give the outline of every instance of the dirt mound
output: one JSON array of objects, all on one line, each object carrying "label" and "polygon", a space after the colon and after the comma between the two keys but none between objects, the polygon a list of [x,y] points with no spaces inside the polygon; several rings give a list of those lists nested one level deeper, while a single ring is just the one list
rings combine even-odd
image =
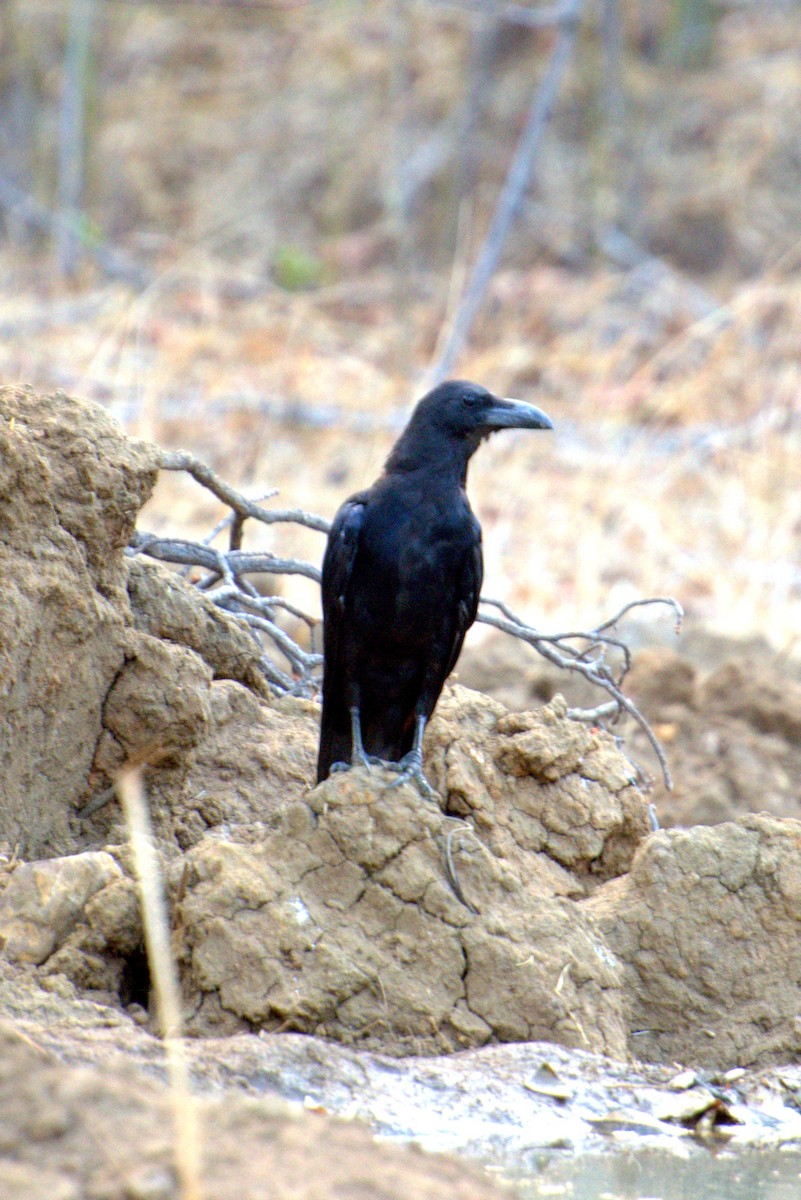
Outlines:
[{"label": "dirt mound", "polygon": [[102,730],[104,701],[126,658],[124,549],[138,513],[156,479],[154,456],[145,446],[124,439],[104,411],[60,395],[40,397],[28,390],[4,389],[0,393],[0,575],[3,580],[3,603],[0,607],[0,687],[2,691],[2,732],[0,750],[4,807],[3,836],[32,854],[62,852],[75,847],[70,821],[71,807],[84,797],[95,751]]},{"label": "dirt mound", "polygon": [[[486,1042],[537,1038],[624,1054],[627,1034],[619,967],[575,902],[628,865],[649,826],[644,800],[630,784],[628,764],[609,741],[566,719],[560,699],[539,713],[511,717],[484,696],[453,688],[433,728],[432,779],[443,773],[443,795],[466,816],[448,817],[412,790],[387,787],[394,777],[356,772],[333,778],[298,800],[287,800],[268,824],[225,825],[167,863],[191,1031],[204,1035],[252,1028],[304,1030],[398,1054],[445,1052]],[[0,882],[0,936],[8,960],[41,965],[41,975],[67,994],[86,991],[109,1003],[146,1000],[141,929],[125,845],[40,862],[9,865]],[[480,763],[490,783],[482,790],[470,771]]]},{"label": "dirt mound", "polygon": [[387,788],[387,782],[356,772],[330,780],[284,811],[278,828],[257,845],[243,846],[209,837],[186,856],[183,898],[176,913],[184,944],[194,1032],[219,1029],[221,1011],[267,1029],[289,1028],[318,1033],[396,1054],[444,1052],[493,1040],[548,1040],[624,1053],[625,1031],[617,967],[576,905],[554,894],[567,889],[565,873],[546,855],[519,848],[526,872],[500,849],[493,854],[470,823],[445,818],[436,806],[423,803],[414,789]]},{"label": "dirt mound", "polygon": [[[658,781],[652,794],[663,825],[672,826],[719,823],[761,810],[778,817],[801,818],[801,800],[796,783],[801,774],[801,688],[792,665],[776,661],[775,656],[727,658],[707,671],[671,651],[656,649],[642,653],[632,673],[629,690],[647,715],[666,748],[674,779],[674,791],[668,794]],[[632,730],[629,743],[633,754],[644,761],[648,755],[641,734]]]},{"label": "dirt mound", "polygon": [[[442,1053],[490,1042],[543,1040],[658,1062],[679,1061],[718,1068],[787,1061],[797,1046],[797,1004],[801,823],[753,816],[719,826],[660,832],[643,840],[627,873],[603,883],[584,898],[560,895],[565,869],[530,851],[525,874],[486,847],[476,830],[423,804],[412,789],[387,789],[387,779],[355,773],[329,781],[285,809],[275,826],[249,845],[209,835],[169,868],[174,900],[174,939],[181,963],[190,1030],[207,1036],[258,1029],[295,1029],[397,1055]],[[97,852],[14,868],[0,894],[0,935],[7,959],[38,964],[41,982],[67,998],[84,992],[111,1004],[134,995],[133,965],[142,940],[133,888],[119,857]],[[454,876],[467,903],[454,895]]]},{"label": "dirt mound", "polygon": [[625,965],[632,1031],[637,1030],[637,1054],[648,1061],[680,1061],[727,1068],[735,1064],[792,1061],[798,1055],[798,981],[801,965],[801,822],[751,816],[718,826],[658,832],[638,852],[629,874],[609,884],[582,906],[598,919],[609,947]]},{"label": "dirt mound", "polygon": [[[89,993],[146,1021],[148,982],[130,858],[114,800],[82,823],[76,805],[103,788],[124,758],[142,759],[173,908],[174,933],[191,1027],[197,1034],[290,1028],[403,1055],[538,1038],[607,1051],[721,1064],[770,1061],[790,1053],[796,1037],[791,997],[782,980],[794,977],[796,824],[765,819],[650,837],[646,801],[634,784],[632,766],[608,735],[569,719],[561,696],[537,712],[510,713],[494,700],[455,685],[446,690],[427,735],[426,767],[443,800],[444,811],[375,771],[337,776],[312,791],[317,708],[307,701],[269,699],[248,634],[176,577],[123,554],[124,537],[152,483],[155,450],[129,444],[96,409],[62,397],[0,392],[9,452],[4,475],[4,569],[17,585],[3,614],[9,680],[0,717],[16,739],[8,755],[2,840],[14,844],[30,820],[26,862],[7,854],[0,878],[0,937],[6,957],[66,998]],[[794,755],[801,727],[801,688],[756,669],[723,664],[706,675],[666,650],[642,653],[631,686],[666,742],[702,745],[702,721],[714,720],[738,748],[770,744]],[[66,728],[81,750],[58,756],[41,732],[43,719]],[[695,786],[681,764],[676,772],[689,794]],[[43,500],[30,480],[48,483]]]},{"label": "dirt mound", "polygon": [[[163,839],[184,846],[195,842],[205,828],[227,819],[263,816],[292,785],[301,791],[314,756],[315,723],[301,702],[266,721],[269,703],[254,644],[244,629],[166,570],[123,554],[139,510],[150,494],[156,477],[157,450],[126,438],[102,408],[63,395],[41,396],[27,389],[0,388],[0,573],[5,583],[0,619],[0,767],[3,783],[2,839],[27,857],[64,854],[101,843],[114,833],[114,806],[100,810],[92,821],[80,821],[81,807],[92,809],[125,759],[145,762],[154,820]],[[218,785],[196,802],[212,765],[229,778],[242,767],[251,738],[257,742],[259,760],[271,762],[269,774],[251,770],[248,805],[235,793],[230,806]],[[230,714],[237,707],[248,714],[251,736],[233,737]]]},{"label": "dirt mound", "polygon": [[[627,754],[653,774],[652,800],[665,827],[721,823],[755,811],[801,819],[801,803],[796,782],[801,775],[801,684],[798,661],[780,655],[762,639],[735,640],[696,627],[677,640],[671,633],[670,644],[659,644],[658,630],[634,624],[620,632],[634,652],[632,669],[624,688],[651,723],[666,752],[675,786],[670,793],[665,788],[644,735],[633,723],[622,723],[615,729],[625,735]],[[521,659],[521,649],[506,639],[492,636],[480,650],[469,651],[460,662],[459,678],[514,709],[525,709],[563,692],[572,706],[595,707],[600,693],[584,681],[541,661],[531,652]]]},{"label": "dirt mound", "polygon": [[557,693],[564,695],[571,705],[592,707],[598,703],[598,691],[584,680],[560,670],[539,657],[533,649],[522,643],[515,643],[502,634],[491,633],[478,645],[467,645],[458,662],[457,677],[466,687],[490,695],[506,708],[513,711],[524,711],[550,701]]}]

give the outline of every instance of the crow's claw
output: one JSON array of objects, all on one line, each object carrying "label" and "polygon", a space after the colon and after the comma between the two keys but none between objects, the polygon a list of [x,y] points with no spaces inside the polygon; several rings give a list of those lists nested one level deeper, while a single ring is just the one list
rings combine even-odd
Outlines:
[{"label": "crow's claw", "polygon": [[385,767],[397,773],[398,777],[387,785],[387,789],[393,789],[408,783],[414,783],[421,795],[426,799],[437,800],[438,796],[424,774],[422,756],[418,750],[412,750],[396,763],[383,763]]}]

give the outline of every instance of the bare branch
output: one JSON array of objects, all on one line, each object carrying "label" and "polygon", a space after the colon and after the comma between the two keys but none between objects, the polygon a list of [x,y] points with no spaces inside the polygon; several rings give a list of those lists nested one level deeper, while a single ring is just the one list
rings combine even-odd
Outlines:
[{"label": "bare branch", "polygon": [[590,709],[583,709],[569,708],[566,715],[571,719],[590,724],[595,724],[609,717],[617,716],[619,709],[617,702],[613,700]]},{"label": "bare branch", "polygon": [[[232,532],[229,538],[229,549],[237,549],[241,548],[241,529],[244,518],[235,513],[230,513],[217,523],[211,531],[203,540],[202,544],[206,547],[210,545],[223,529],[230,527]],[[253,502],[260,503],[277,495],[277,489],[273,489],[268,492],[256,497]],[[191,564],[182,569],[181,574],[185,577],[191,571]]]},{"label": "bare branch", "polygon": [[463,833],[474,834],[474,830],[469,823],[461,821],[448,832],[444,839],[443,859],[446,877],[455,896],[472,913],[477,914],[479,910],[465,897],[458,878],[453,858],[453,838],[457,835]]},{"label": "bare branch", "polygon": [[[587,632],[549,635],[541,633],[518,618],[503,602],[482,597],[481,603],[495,607],[505,615],[501,619],[479,611],[477,621],[490,625],[533,646],[546,659],[562,669],[578,673],[611,696],[614,707],[613,720],[623,712],[628,713],[644,732],[658,760],[666,788],[672,791],[672,780],[663,749],[645,717],[636,706],[619,688],[628,669],[630,653],[624,643],[600,631],[614,626],[623,614],[635,607],[647,604],[666,604],[673,609],[679,623],[683,612],[678,602],[672,599],[650,598],[646,600],[631,602],[596,630]],[[609,644],[622,649],[624,660],[622,669],[615,678],[604,659],[605,649]],[[586,646],[578,648],[569,644],[570,640],[586,642]]]},{"label": "bare branch", "polygon": [[640,607],[656,605],[664,605],[672,608],[675,615],[675,632],[678,636],[681,631],[684,615],[683,606],[673,597],[651,597],[630,601],[611,618],[599,626],[595,632],[599,633],[609,628],[615,627],[620,620],[633,609]]},{"label": "bare branch", "polygon": [[[157,465],[162,469],[187,472],[199,483],[232,509],[235,514],[243,518],[249,517],[267,524],[282,522],[291,522],[303,525],[321,532],[327,533],[331,525],[324,518],[298,510],[266,510],[257,503],[249,500],[239,492],[221,479],[205,464],[188,451],[162,451]],[[246,568],[252,570],[259,568]]]},{"label": "bare branch", "polygon": [[276,645],[280,647],[291,664],[303,668],[312,669],[322,664],[322,654],[305,654],[290,636],[284,633],[274,622],[255,614],[229,608],[228,611],[233,611],[244,623],[269,634]]},{"label": "bare branch", "polygon": [[234,578],[250,573],[285,574],[299,574],[320,583],[320,569],[302,560],[278,558],[269,552],[230,551],[222,552],[201,544],[181,539],[163,539],[151,534],[135,531],[129,544],[129,550],[134,553],[142,553],[165,562],[202,567],[224,578],[229,574]]}]

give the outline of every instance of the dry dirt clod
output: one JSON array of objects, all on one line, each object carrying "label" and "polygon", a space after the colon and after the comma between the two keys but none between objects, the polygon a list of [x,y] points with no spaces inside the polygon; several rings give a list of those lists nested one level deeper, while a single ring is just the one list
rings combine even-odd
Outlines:
[{"label": "dry dirt clod", "polygon": [[112,857],[105,852],[87,852],[79,855],[18,865],[0,895],[0,946],[6,958],[12,961],[42,964],[65,939],[82,917],[85,906],[99,892],[112,882],[122,879],[122,872]]},{"label": "dry dirt clod", "polygon": [[633,783],[631,766],[610,738],[566,717],[566,704],[560,695],[537,712],[509,713],[489,698],[456,685],[446,689],[429,726],[426,765],[449,813],[469,817],[490,849],[515,863],[525,879],[536,880],[559,894],[574,895],[626,870],[638,845],[650,830],[646,801]]}]

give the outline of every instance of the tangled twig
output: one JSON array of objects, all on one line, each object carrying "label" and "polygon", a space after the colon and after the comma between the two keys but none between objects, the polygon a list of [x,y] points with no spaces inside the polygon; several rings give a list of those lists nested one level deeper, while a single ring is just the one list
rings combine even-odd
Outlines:
[{"label": "tangled twig", "polygon": [[[211,469],[188,452],[162,452],[159,465],[166,470],[184,470],[232,510],[202,542],[157,536],[135,530],[127,553],[141,554],[182,567],[185,575],[198,570],[204,572],[192,585],[246,626],[261,648],[260,665],[270,686],[279,694],[312,695],[318,690],[322,655],[315,649],[315,633],[321,622],[276,594],[262,595],[248,575],[300,575],[320,583],[320,568],[301,559],[280,557],[266,550],[244,552],[241,548],[244,525],[249,518],[268,525],[287,521],[327,534],[331,524],[322,517],[297,509],[275,510],[262,507],[262,501],[274,498],[275,490],[253,501],[216,476]],[[647,598],[630,602],[593,630],[543,634],[514,614],[504,602],[482,596],[477,620],[531,645],[543,658],[563,670],[577,673],[609,695],[609,700],[591,709],[568,709],[570,718],[604,726],[626,713],[640,726],[656,755],[667,789],[673,787],[664,752],[648,721],[621,689],[631,664],[630,648],[615,632],[621,619],[634,608],[664,604],[674,611],[677,633],[684,613],[679,603],[673,598]],[[279,622],[279,613],[306,624],[310,634],[310,649],[304,649]],[[228,549],[217,549],[210,543],[228,528]],[[493,607],[500,615],[485,611]]]},{"label": "tangled twig", "polygon": [[[621,690],[622,683],[631,666],[631,655],[628,646],[610,632],[626,614],[634,608],[655,605],[666,605],[674,611],[678,633],[684,615],[681,605],[673,598],[648,598],[629,602],[612,617],[591,631],[574,631],[552,634],[543,634],[521,620],[503,602],[483,597],[480,604],[497,608],[503,615],[498,618],[480,610],[476,620],[494,627],[531,645],[548,661],[562,669],[577,672],[594,685],[609,693],[611,701],[590,710],[568,710],[568,715],[575,719],[601,724],[607,718],[616,719],[624,712],[628,713],[643,730],[659,762],[666,788],[672,789],[672,781],[663,749],[645,717],[636,706]],[[606,660],[609,648],[614,648],[620,654],[620,664],[616,667]]]},{"label": "tangled twig", "polygon": [[[260,666],[271,687],[279,693],[311,696],[318,688],[317,672],[322,662],[322,654],[304,650],[293,637],[276,622],[277,610],[285,612],[306,624],[313,635],[319,622],[277,595],[262,595],[245,576],[298,574],[319,582],[320,570],[304,560],[279,557],[267,551],[218,550],[207,544],[183,539],[162,538],[135,530],[129,544],[129,554],[140,554],[189,569],[200,568],[207,573],[193,584],[220,607],[234,616],[249,629],[262,649]],[[281,669],[267,645],[289,664],[289,673]]]}]

